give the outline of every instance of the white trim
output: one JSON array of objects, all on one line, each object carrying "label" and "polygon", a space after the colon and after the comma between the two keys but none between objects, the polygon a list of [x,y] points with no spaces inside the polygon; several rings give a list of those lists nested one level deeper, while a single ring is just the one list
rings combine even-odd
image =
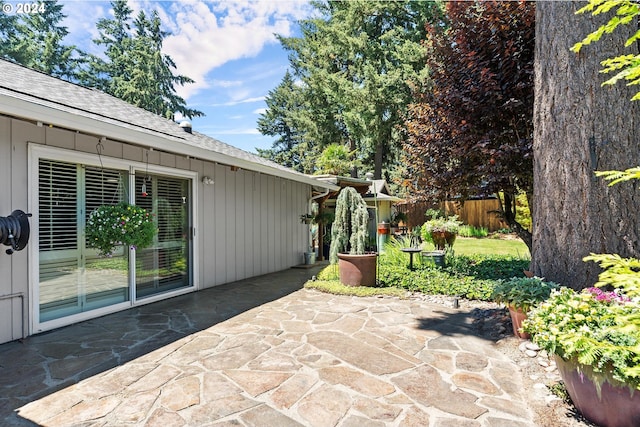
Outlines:
[{"label": "white trim", "polygon": [[292,171],[269,166],[254,162],[190,144],[181,139],[174,136],[163,134],[158,134],[151,131],[143,130],[131,124],[115,122],[116,120],[107,118],[100,120],[65,111],[7,95],[3,95],[11,101],[1,105],[3,113],[21,118],[35,120],[49,124],[93,135],[102,136],[119,141],[132,143],[168,152],[226,164],[249,170],[260,172],[336,191],[339,187],[331,183],[326,182]]},{"label": "white trim", "polygon": [[[30,262],[29,275],[29,297],[31,302],[28,317],[29,335],[87,320],[115,312],[199,290],[199,266],[198,235],[192,231],[191,246],[191,263],[190,280],[191,286],[137,300],[135,294],[135,282],[129,280],[130,300],[125,302],[43,322],[39,322],[39,209],[38,164],[40,159],[44,158],[57,161],[63,161],[92,166],[101,166],[98,155],[42,145],[35,143],[28,143],[28,185],[30,195],[28,201],[28,209],[33,215],[31,219],[31,240],[33,244],[28,245]],[[191,181],[191,217],[192,227],[196,229],[198,222],[198,197],[199,179],[197,172],[138,162],[134,162],[102,155],[102,161],[103,167],[126,171],[133,177],[135,172],[146,172],[174,177],[187,179]],[[130,179],[129,202],[133,198],[135,186]]]}]

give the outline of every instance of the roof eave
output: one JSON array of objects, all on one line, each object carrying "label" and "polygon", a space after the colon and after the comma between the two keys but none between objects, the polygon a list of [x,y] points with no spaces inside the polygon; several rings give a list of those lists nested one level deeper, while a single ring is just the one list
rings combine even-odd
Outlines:
[{"label": "roof eave", "polygon": [[2,113],[12,116],[41,122],[110,139],[128,142],[167,152],[225,164],[249,170],[277,176],[310,185],[328,189],[334,191],[340,189],[336,185],[300,174],[255,163],[242,159],[188,144],[178,138],[165,135],[161,136],[149,132],[127,128],[120,125],[93,119],[24,100],[5,96],[12,101],[1,105]]}]

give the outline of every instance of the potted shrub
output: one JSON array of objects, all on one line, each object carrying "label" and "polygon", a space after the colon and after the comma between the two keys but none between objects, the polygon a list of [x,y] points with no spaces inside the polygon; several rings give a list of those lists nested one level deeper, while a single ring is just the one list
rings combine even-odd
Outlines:
[{"label": "potted shrub", "polygon": [[530,338],[526,332],[521,331],[522,323],[527,317],[527,312],[535,305],[549,298],[551,291],[560,287],[556,283],[543,281],[543,279],[538,277],[514,277],[508,280],[499,282],[493,290],[492,299],[497,302],[507,305],[511,317],[514,335],[520,338]]},{"label": "potted shrub", "polygon": [[598,288],[589,288],[577,293],[568,287],[553,292],[549,299],[530,311],[528,320],[524,322],[524,330],[530,333],[534,342],[549,353],[555,355],[556,363],[568,393],[577,409],[589,420],[604,427],[628,427],[637,426],[640,419],[640,322],[639,318],[640,308],[638,303],[617,292],[605,292]]},{"label": "potted shrub", "polygon": [[376,281],[376,253],[367,253],[366,248],[368,237],[368,213],[366,204],[361,195],[353,187],[346,187],[341,190],[336,201],[335,217],[331,230],[330,262],[334,264],[338,263],[341,283],[350,286],[374,286]]},{"label": "potted shrub", "polygon": [[98,249],[101,256],[111,256],[116,246],[125,245],[137,248],[143,248],[152,244],[157,229],[152,216],[143,208],[123,202],[116,205],[103,205],[91,212],[87,221],[86,232],[86,242],[89,247]]},{"label": "potted shrub", "polygon": [[437,250],[443,250],[448,246],[453,246],[458,232],[462,222],[457,219],[456,215],[448,217],[435,217],[425,222],[422,228],[422,236],[424,240],[432,242]]}]

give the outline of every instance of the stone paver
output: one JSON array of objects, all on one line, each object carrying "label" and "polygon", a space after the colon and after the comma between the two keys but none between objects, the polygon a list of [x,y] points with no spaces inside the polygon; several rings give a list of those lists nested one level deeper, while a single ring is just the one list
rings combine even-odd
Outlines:
[{"label": "stone paver", "polygon": [[493,343],[473,335],[471,313],[414,300],[336,296],[300,289],[306,278],[318,272],[317,268],[309,270],[289,270],[159,302],[0,346],[0,425],[7,426],[249,426],[308,426],[533,427],[533,414],[521,392],[522,380],[517,366],[493,347]]}]

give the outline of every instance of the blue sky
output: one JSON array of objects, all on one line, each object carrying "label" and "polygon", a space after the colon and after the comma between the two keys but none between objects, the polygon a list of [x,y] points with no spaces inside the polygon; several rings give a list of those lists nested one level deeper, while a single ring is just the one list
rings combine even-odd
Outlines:
[{"label": "blue sky", "polygon": [[[256,120],[266,107],[265,96],[279,84],[288,67],[287,53],[282,49],[273,33],[286,36],[299,35],[297,21],[309,16],[312,10],[307,1],[299,0],[215,1],[130,1],[129,5],[136,15],[139,10],[158,10],[165,30],[172,32],[164,41],[164,49],[176,62],[179,73],[191,77],[197,83],[178,89],[178,93],[187,100],[188,106],[203,111],[207,116],[192,120],[195,130],[248,151],[258,148],[269,148],[275,138],[261,135],[256,129]],[[100,17],[110,17],[110,2],[88,0],[64,0],[64,13],[68,16],[64,23],[70,32],[64,43],[77,45],[81,49],[96,53],[96,48],[90,41],[98,36],[94,25]]]}]

